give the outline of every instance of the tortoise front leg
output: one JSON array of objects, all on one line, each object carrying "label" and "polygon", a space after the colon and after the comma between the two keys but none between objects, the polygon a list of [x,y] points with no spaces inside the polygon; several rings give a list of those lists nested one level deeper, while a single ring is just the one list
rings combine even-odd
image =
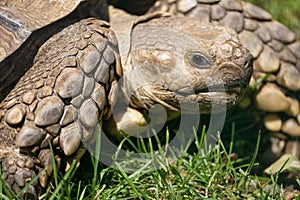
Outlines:
[{"label": "tortoise front leg", "polygon": [[[66,167],[69,158],[82,156],[81,150],[84,142],[92,141],[97,125],[102,123],[102,118],[109,118],[118,88],[116,82],[122,72],[121,68],[116,69],[115,64],[119,65],[119,61],[115,58],[118,54],[116,39],[106,22],[90,18],[71,25],[49,39],[39,50],[35,58],[34,63],[28,72],[23,76],[15,87],[0,105],[2,119],[0,125],[0,154],[2,170],[2,177],[8,186],[12,188],[14,192],[18,192],[27,183],[40,172],[45,169],[35,186],[46,187],[48,179],[52,177],[53,169],[52,156],[49,144],[51,142],[56,160],[61,160],[61,165]],[[29,199],[37,198],[37,190],[31,185],[27,191]]]}]

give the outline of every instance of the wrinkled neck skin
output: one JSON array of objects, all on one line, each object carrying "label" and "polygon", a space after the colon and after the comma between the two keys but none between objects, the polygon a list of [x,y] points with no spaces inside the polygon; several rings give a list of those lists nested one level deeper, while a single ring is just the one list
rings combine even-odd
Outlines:
[{"label": "wrinkled neck skin", "polygon": [[[236,33],[231,29],[220,26],[213,26],[196,18],[180,17],[162,17],[162,14],[156,14],[140,18],[134,16],[117,13],[123,11],[113,11],[110,21],[118,40],[123,70],[123,76],[120,81],[123,94],[119,99],[125,100],[121,110],[116,104],[115,111],[119,112],[114,114],[115,126],[118,131],[122,131],[131,135],[144,131],[150,121],[152,126],[163,124],[167,121],[173,119],[182,113],[197,114],[203,113],[207,114],[225,111],[239,101],[243,95],[250,79],[252,71],[252,56],[240,43]],[[115,16],[125,16],[120,18]]]},{"label": "wrinkled neck skin", "polygon": [[[127,13],[122,10],[110,6],[110,24],[112,29],[116,35],[118,42],[120,55],[121,59],[121,63],[123,67],[124,75],[119,82],[121,85],[121,91],[119,95],[116,108],[114,108],[113,119],[108,120],[104,129],[114,135],[120,138],[120,133],[121,131],[127,134],[132,135],[136,135],[147,130],[147,125],[149,125],[149,110],[142,106],[137,107],[132,105],[130,98],[129,92],[124,84],[125,80],[128,84],[128,80],[135,79],[138,77],[138,74],[125,74],[131,68],[130,63],[130,59],[132,58],[131,51],[131,43],[132,33],[134,28],[138,23],[165,16],[170,15],[166,13],[156,13],[149,15],[145,16],[138,16],[132,15]],[[151,125],[157,125],[173,119],[179,116],[180,114],[179,110],[172,110],[166,109],[163,115],[161,115],[161,107],[154,106],[151,108]],[[139,80],[132,80],[132,84],[135,85],[140,82],[140,78]],[[131,83],[129,83],[128,87],[130,87]]]}]

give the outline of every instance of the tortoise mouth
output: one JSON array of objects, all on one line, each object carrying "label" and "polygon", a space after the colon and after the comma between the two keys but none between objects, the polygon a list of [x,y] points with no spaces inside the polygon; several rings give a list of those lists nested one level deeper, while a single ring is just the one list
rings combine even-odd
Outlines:
[{"label": "tortoise mouth", "polygon": [[191,95],[194,94],[199,95],[197,94],[202,94],[207,93],[205,94],[212,93],[231,93],[235,92],[240,93],[240,91],[246,88],[247,88],[249,81],[245,81],[244,79],[236,79],[229,83],[223,84],[222,83],[208,86],[203,86],[199,88],[195,87],[192,89],[184,89],[175,91],[178,95],[185,96]]},{"label": "tortoise mouth", "polygon": [[[249,81],[251,76],[251,72],[249,77],[248,76],[233,80],[230,81],[225,84],[216,84],[208,86],[203,86],[199,88],[189,89],[191,90],[185,89],[187,90],[173,91],[177,99],[183,99],[186,103],[190,100],[197,102],[201,114],[209,114],[219,112],[224,112],[235,105],[240,102],[246,92]],[[169,102],[172,106],[186,113],[196,114],[198,112],[193,110],[187,109],[182,110],[179,105],[174,104],[174,102]]]},{"label": "tortoise mouth", "polygon": [[[197,114],[201,113],[202,114],[210,114],[215,113],[224,112],[240,102],[245,93],[247,88],[242,88],[238,86],[236,87],[232,87],[221,90],[217,89],[211,90],[213,89],[206,89],[199,91],[196,93],[189,94],[185,93],[176,93],[175,95],[177,99],[181,99],[186,106],[182,107],[183,104],[178,104],[178,102],[168,102],[169,105],[176,109],[181,111],[182,113]],[[193,103],[198,105],[199,110],[192,109],[188,105]]]},{"label": "tortoise mouth", "polygon": [[[130,100],[130,104],[134,107],[139,107],[143,108],[148,109],[154,104],[160,104],[164,106],[167,110],[189,114],[199,114],[199,110],[203,114],[209,114],[217,112],[223,112],[235,105],[240,101],[246,92],[252,73],[252,68],[248,68],[248,69],[244,71],[242,76],[234,79],[227,79],[227,81],[221,82],[223,81],[211,83],[210,85],[206,85],[202,83],[190,85],[186,85],[186,86],[179,89],[175,90],[170,89],[164,85],[158,84],[154,84],[147,87],[142,87],[137,91],[135,91],[134,98]],[[200,109],[193,109],[197,107]]]},{"label": "tortoise mouth", "polygon": [[[247,88],[246,86],[241,86],[241,84],[233,83],[235,84],[228,84],[224,85],[222,84],[209,87],[204,87],[200,89],[195,90],[191,89],[187,89],[178,91],[172,91],[161,87],[157,88],[152,88],[151,92],[148,90],[142,89],[140,94],[135,96],[141,96],[146,97],[141,99],[135,98],[131,99],[131,104],[135,107],[143,107],[146,109],[152,106],[157,103],[163,105],[167,110],[189,114],[210,114],[220,112],[224,112],[228,109],[235,105],[241,100],[245,93]],[[136,106],[135,102],[142,102]],[[151,99],[150,102],[146,100]]]}]

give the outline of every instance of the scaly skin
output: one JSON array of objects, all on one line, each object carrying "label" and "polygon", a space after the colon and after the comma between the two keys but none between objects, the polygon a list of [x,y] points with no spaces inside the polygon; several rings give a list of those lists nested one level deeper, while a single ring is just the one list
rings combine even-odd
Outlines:
[{"label": "scaly skin", "polygon": [[[228,108],[237,103],[242,96],[249,81],[252,71],[252,57],[248,50],[241,45],[235,32],[231,29],[219,26],[213,26],[196,18],[176,17],[161,19],[155,19],[149,22],[136,25],[132,33],[131,48],[124,68],[125,82],[125,92],[128,97],[128,88],[137,88],[138,85],[147,83],[146,89],[140,89],[133,96],[134,100],[130,103],[134,107],[148,109],[156,103],[160,103],[169,110],[180,112],[193,113],[194,111],[184,108],[180,108],[178,101],[188,102],[195,98],[199,105],[200,113],[211,113],[211,102],[213,98],[220,107],[227,105]],[[224,85],[225,89],[223,92],[217,85]],[[225,96],[219,95],[218,94],[227,91]],[[148,30],[146,35],[144,30]],[[130,76],[125,76],[130,72]]]},{"label": "scaly skin", "polygon": [[[93,143],[93,133],[97,123],[101,123],[110,116],[112,106],[115,101],[116,93],[116,81],[121,74],[119,61],[114,59],[117,49],[116,39],[103,23],[102,29],[99,21],[89,19],[68,27],[45,43],[40,49],[31,68],[1,104],[1,139],[0,153],[3,170],[3,177],[12,188],[17,191],[36,174],[43,169],[47,169],[36,186],[40,184],[44,187],[51,174],[52,167],[48,142],[54,146],[57,165],[66,165],[66,158],[80,157],[82,143],[90,139]],[[232,30],[225,28],[217,28],[194,19],[180,18],[171,18],[147,23],[136,23],[131,33],[132,38],[129,51],[123,66],[126,78],[123,87],[124,94],[132,108],[148,110],[155,103],[162,104],[172,115],[178,111],[178,102],[173,99],[178,98],[186,102],[196,99],[203,112],[209,112],[210,107],[211,93],[207,93],[207,86],[213,87],[224,83],[229,92],[220,102],[221,107],[226,103],[232,105],[237,103],[250,77],[251,69],[250,65],[251,57],[249,53],[241,44]],[[144,82],[152,84],[147,88],[142,88],[134,93],[134,98],[129,98],[130,90]],[[183,12],[187,15],[206,13],[202,10],[193,10],[200,7],[194,6],[189,10]],[[31,186],[27,193],[36,198],[36,190]],[[295,54],[298,59],[297,50],[289,46]],[[288,37],[288,43],[294,43],[294,39]],[[111,64],[116,62],[116,69]],[[154,34],[141,34],[150,32]],[[238,16],[246,15],[246,12]],[[116,128],[123,130],[121,126]]]},{"label": "scaly skin", "polygon": [[[261,82],[256,89],[256,93],[251,96],[251,101],[246,101],[243,107],[251,105],[250,110],[255,111],[253,115],[258,126],[262,127],[262,130],[269,139],[270,147],[262,156],[261,163],[264,169],[277,159],[284,153],[291,154],[299,159],[299,154],[300,144],[299,140],[300,132],[300,115],[299,102],[300,80],[300,42],[296,40],[295,34],[286,27],[274,20],[270,14],[261,8],[249,3],[239,0],[158,0],[154,2],[153,0],[144,0],[143,5],[152,7],[148,10],[148,14],[157,11],[166,11],[175,15],[196,17],[212,23],[224,25],[235,29],[238,33],[242,43],[249,49],[254,58],[254,72],[252,77],[251,86],[256,81],[268,74],[268,78]],[[109,0],[118,6],[123,7],[131,12],[132,6],[124,3],[128,0]],[[134,12],[142,12],[144,8]],[[277,145],[283,143],[287,145]]]},{"label": "scaly skin", "polygon": [[[59,165],[65,166],[72,157],[80,158],[82,145],[94,142],[94,134],[98,124],[106,124],[104,120],[109,118],[118,91],[116,81],[121,74],[120,61],[115,57],[118,53],[116,39],[105,23],[92,19],[86,19],[67,28],[50,38],[39,50],[31,67],[1,104],[2,126],[0,137],[1,141],[1,160],[3,168],[3,177],[6,182],[16,192],[42,170],[47,169],[41,176],[36,186],[46,187],[48,178],[52,175],[52,162],[48,143],[51,143],[55,151],[54,153]],[[151,83],[152,96],[146,96],[147,90],[141,89],[131,104],[134,108],[147,109],[152,105],[147,101],[141,101],[144,97],[155,103],[160,103],[168,109],[178,111],[178,106],[174,100],[174,96],[182,97],[187,104],[191,99],[198,101],[200,107],[210,99],[210,94],[206,92],[206,86],[214,86],[224,83],[227,89],[231,91],[228,99],[221,99],[221,106],[224,103],[235,104],[241,96],[250,78],[252,56],[239,42],[233,30],[227,28],[219,27],[190,18],[161,18],[144,23],[139,21],[134,27],[127,61],[122,61],[127,77],[122,87],[126,97],[129,88],[136,84]],[[174,54],[170,54],[163,44],[166,40],[162,37],[159,41],[161,46],[156,47],[151,41],[150,35],[142,36],[141,30],[156,33],[159,24],[165,27],[166,34],[175,39],[186,34],[190,36],[190,42],[180,48],[172,38],[169,45],[175,47]],[[195,81],[186,81],[186,87],[178,87],[178,82],[167,81],[168,76],[177,75],[178,79],[185,70],[187,78]],[[149,76],[142,76],[144,82],[139,79],[128,76],[135,68],[144,75],[156,76],[164,81],[153,82]],[[33,185],[27,193],[33,197],[37,197]],[[197,31],[180,31],[189,26],[197,27]],[[177,58],[178,63],[170,64],[176,55],[185,55]],[[201,33],[208,28],[211,30],[209,35]],[[145,59],[150,54],[157,55],[155,60],[151,55],[149,60]],[[191,95],[192,90],[196,90],[196,95]],[[161,71],[162,78],[155,71]],[[176,70],[167,70],[171,66]],[[226,59],[219,59],[225,55]],[[149,65],[150,59],[154,61]]]},{"label": "scaly skin", "polygon": [[[181,0],[176,1],[172,0],[157,0],[154,6],[147,12],[162,11],[167,11],[176,15],[196,17],[215,24],[225,25],[232,28],[237,32],[242,43],[245,47],[249,49],[254,58],[253,65],[254,69],[252,77],[251,85],[260,78],[268,74],[268,78],[258,85],[256,92],[251,98],[253,108],[250,110],[258,109],[256,115],[257,119],[254,123],[262,123],[264,135],[268,135],[269,141],[272,145],[262,156],[261,163],[264,169],[283,154],[291,154],[300,160],[299,153],[300,144],[299,140],[300,132],[300,111],[299,107],[300,75],[300,42],[296,40],[295,34],[282,24],[272,19],[272,16],[266,11],[252,4],[238,0],[191,0],[187,1]],[[277,145],[284,143],[287,145]]]},{"label": "scaly skin", "polygon": [[0,100],[1,102],[19,80],[32,65],[34,57],[42,44],[52,36],[60,31],[64,28],[80,20],[90,16],[107,21],[108,20],[107,5],[105,0],[91,0],[87,1],[77,0],[46,1],[42,0],[28,0],[25,2],[22,0],[4,0],[0,2],[0,17],[1,27],[0,32],[1,36],[0,41],[0,68],[1,72],[0,81]]},{"label": "scaly skin", "polygon": [[[80,151],[81,141],[86,142],[93,140],[93,136],[96,125],[102,123],[102,119],[110,116],[113,102],[117,92],[116,81],[121,74],[121,70],[114,69],[118,60],[114,56],[118,54],[115,36],[108,28],[107,23],[94,19],[86,19],[72,25],[52,37],[39,49],[32,66],[9,94],[2,102],[0,108],[2,116],[0,134],[0,157],[2,165],[2,177],[8,185],[12,187],[14,192],[18,191],[37,174],[44,169],[47,169],[40,177],[39,183],[33,184],[45,187],[47,183],[48,177],[52,176],[52,163],[49,142],[53,147],[56,159],[62,163],[56,163],[63,166],[67,165],[66,155],[71,158],[76,156],[80,157]],[[32,185],[27,192],[31,200],[38,195]]]}]

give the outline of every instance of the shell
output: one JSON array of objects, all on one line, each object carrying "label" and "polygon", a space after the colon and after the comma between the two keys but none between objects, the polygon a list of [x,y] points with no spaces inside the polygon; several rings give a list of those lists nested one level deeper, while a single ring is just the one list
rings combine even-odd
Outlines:
[{"label": "shell", "polygon": [[53,1],[33,0],[29,0],[25,2],[21,0],[5,0],[0,2],[1,16],[1,22],[3,19],[3,23],[1,23],[1,29],[0,35],[2,36],[0,39],[0,62],[15,51],[30,35],[34,31],[54,22],[64,17],[73,11],[79,4],[82,0],[71,0]]}]

